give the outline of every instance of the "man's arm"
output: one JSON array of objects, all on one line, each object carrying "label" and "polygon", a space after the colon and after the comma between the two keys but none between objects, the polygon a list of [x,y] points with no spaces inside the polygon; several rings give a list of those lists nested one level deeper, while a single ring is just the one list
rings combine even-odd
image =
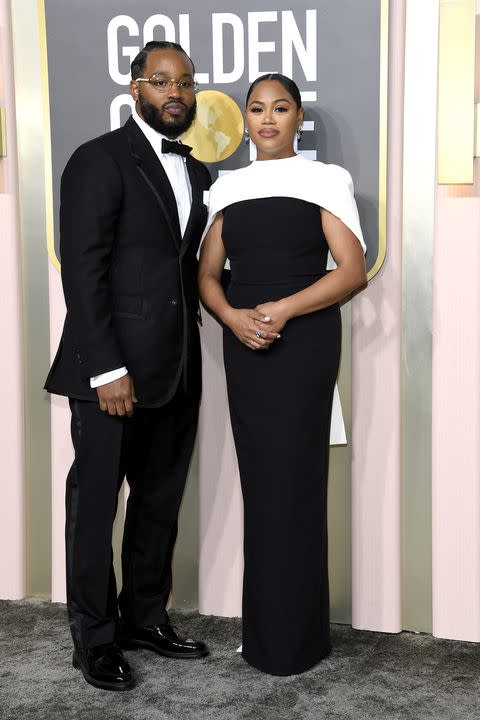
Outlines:
[{"label": "man's arm", "polygon": [[127,373],[124,360],[115,333],[111,312],[109,278],[111,259],[115,244],[116,223],[122,200],[122,182],[116,162],[96,143],[88,143],[77,150],[70,160],[62,176],[60,220],[60,247],[62,266],[62,279],[69,320],[83,377],[90,380],[91,387],[96,387],[101,409],[112,415],[131,416],[136,398],[132,379]]},{"label": "man's arm", "polygon": [[60,248],[62,267],[62,279],[69,320],[83,377],[87,379],[124,366],[125,363],[116,338],[112,320],[110,300],[109,273],[111,258],[115,242],[115,226],[121,202],[122,186],[120,174],[114,161],[98,144],[88,143],[77,150],[68,163],[62,177],[60,219]]}]

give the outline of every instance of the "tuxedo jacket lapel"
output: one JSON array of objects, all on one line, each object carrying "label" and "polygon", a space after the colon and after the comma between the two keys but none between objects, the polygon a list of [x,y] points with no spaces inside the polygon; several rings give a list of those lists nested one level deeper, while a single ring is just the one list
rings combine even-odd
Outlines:
[{"label": "tuxedo jacket lapel", "polygon": [[172,237],[179,252],[181,251],[182,240],[176,201],[169,179],[161,163],[151,145],[141,130],[132,118],[129,118],[124,127],[127,134],[131,154],[135,161],[138,172],[150,189],[165,215]]}]

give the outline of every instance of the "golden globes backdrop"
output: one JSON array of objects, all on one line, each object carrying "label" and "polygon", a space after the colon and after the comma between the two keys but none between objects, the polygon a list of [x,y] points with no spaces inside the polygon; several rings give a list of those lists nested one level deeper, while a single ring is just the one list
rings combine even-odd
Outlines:
[{"label": "golden globes backdrop", "polygon": [[[386,253],[387,93],[388,61],[388,0],[321,0],[317,2],[266,0],[257,8],[225,0],[219,3],[206,0],[192,9],[169,0],[165,2],[123,0],[74,0],[39,0],[46,126],[50,128],[45,149],[47,188],[47,237],[52,269],[50,276],[50,307],[51,347],[55,349],[64,319],[59,276],[58,221],[60,175],[70,155],[80,143],[123,125],[134,107],[129,93],[130,63],[145,43],[153,39],[179,42],[193,59],[199,84],[197,121],[183,139],[194,147],[194,156],[207,163],[213,177],[246,164],[256,156],[253,144],[243,142],[245,94],[251,82],[265,72],[280,72],[295,79],[300,89],[305,112],[303,140],[298,150],[311,159],[342,165],[351,172],[366,242],[369,278],[378,272]],[[220,334],[213,320],[207,316],[202,331],[204,388],[198,443],[180,519],[174,569],[174,602],[185,607],[199,607],[201,612],[223,615],[241,615],[242,543],[242,510],[235,453],[229,425],[221,353]],[[350,523],[348,506],[351,460],[349,447],[334,449],[331,466],[336,478],[330,553],[335,555],[331,584],[333,620],[351,621]],[[63,504],[64,480],[72,454],[68,433],[68,408],[61,398],[52,401],[52,598],[64,601],[63,538]],[[350,309],[345,306],[343,354],[339,386],[350,440]]]},{"label": "golden globes backdrop", "polygon": [[300,88],[306,112],[301,152],[311,158],[344,166],[352,172],[363,229],[368,243],[367,270],[378,269],[385,252],[384,216],[386,119],[386,68],[382,68],[382,10],[385,15],[386,3],[379,0],[321,0],[317,2],[265,0],[257,11],[227,0],[221,3],[204,0],[192,11],[169,0],[159,5],[153,0],[119,3],[115,0],[71,2],[45,0],[45,9],[52,153],[54,218],[58,209],[59,176],[70,154],[81,142],[122,125],[133,109],[128,89],[130,63],[143,45],[153,39],[179,42],[195,62],[199,84],[197,122],[185,139],[194,146],[194,156],[212,165],[212,175],[247,164],[255,150],[242,143],[244,97],[250,83],[262,73],[277,71],[294,78]]}]

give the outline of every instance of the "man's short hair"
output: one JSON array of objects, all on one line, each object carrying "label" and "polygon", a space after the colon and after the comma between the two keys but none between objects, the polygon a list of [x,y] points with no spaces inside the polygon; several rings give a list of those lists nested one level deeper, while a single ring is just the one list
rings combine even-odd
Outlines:
[{"label": "man's short hair", "polygon": [[190,62],[192,66],[193,76],[195,75],[195,67],[193,62],[189,56],[185,51],[180,44],[169,41],[149,41],[137,55],[131,63],[131,76],[133,81],[142,76],[146,63],[148,54],[153,51],[158,50],[173,49],[183,54]]}]

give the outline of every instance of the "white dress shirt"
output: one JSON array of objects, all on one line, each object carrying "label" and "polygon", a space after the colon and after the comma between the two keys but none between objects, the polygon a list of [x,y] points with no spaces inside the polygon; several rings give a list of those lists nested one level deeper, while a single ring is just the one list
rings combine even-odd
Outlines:
[{"label": "white dress shirt", "polygon": [[[156,131],[141,118],[135,109],[131,115],[150,143],[165,171],[172,188],[176,200],[181,233],[183,237],[190,215],[192,200],[192,191],[186,163],[186,158],[178,154],[162,152],[162,140],[165,136]],[[94,388],[107,384],[126,375],[128,371],[126,367],[121,367],[94,377],[90,378],[90,386]]]}]

